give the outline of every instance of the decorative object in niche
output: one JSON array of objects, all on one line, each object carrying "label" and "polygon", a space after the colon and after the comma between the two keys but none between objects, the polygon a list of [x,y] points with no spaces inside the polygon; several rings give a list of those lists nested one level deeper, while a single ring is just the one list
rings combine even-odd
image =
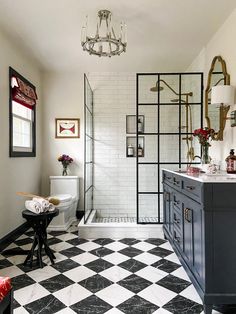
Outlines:
[{"label": "decorative object in niche", "polygon": [[79,138],[80,136],[80,119],[59,118],[58,118],[56,119],[55,120],[55,137],[58,138]]},{"label": "decorative object in niche", "polygon": [[[126,133],[129,134],[136,134],[136,115],[126,115]],[[138,120],[138,133],[144,133],[144,125],[145,119],[144,115],[139,115]]]},{"label": "decorative object in niche", "polygon": [[66,176],[68,173],[67,174],[67,169],[69,165],[69,164],[73,162],[73,159],[68,155],[62,154],[64,155],[62,155],[58,157],[58,161],[61,162],[63,167],[62,176]]},{"label": "decorative object in niche", "polygon": [[212,101],[211,99],[213,95],[212,96],[213,87],[225,85],[230,85],[230,76],[227,72],[226,64],[224,60],[223,60],[221,56],[215,56],[212,61],[210,70],[209,70],[206,90],[205,91],[205,116],[207,123],[207,128],[216,130],[213,139],[223,141],[223,132],[225,127],[226,119],[227,114],[229,109],[229,106],[220,105],[219,107],[215,106],[216,105],[211,105]]},{"label": "decorative object in niche", "polygon": [[109,10],[100,10],[98,13],[98,20],[96,33],[94,37],[88,35],[88,17],[86,17],[86,25],[82,27],[81,39],[81,43],[83,50],[88,52],[91,55],[96,55],[100,57],[102,56],[107,57],[118,55],[126,51],[127,42],[126,29],[126,24],[122,23],[120,25],[120,35],[116,37],[114,29],[111,22],[112,14]]}]

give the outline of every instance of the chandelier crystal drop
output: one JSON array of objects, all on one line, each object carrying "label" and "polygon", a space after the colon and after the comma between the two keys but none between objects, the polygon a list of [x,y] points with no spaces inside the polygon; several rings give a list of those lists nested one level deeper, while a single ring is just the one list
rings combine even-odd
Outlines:
[{"label": "chandelier crystal drop", "polygon": [[117,37],[113,28],[111,21],[112,13],[108,10],[100,10],[98,13],[98,19],[96,33],[94,37],[88,35],[88,17],[86,17],[86,24],[82,27],[81,38],[81,43],[83,50],[88,52],[89,54],[94,55],[108,57],[118,55],[126,51],[127,41],[126,28],[126,24],[122,22],[120,25],[120,32],[119,37]]}]

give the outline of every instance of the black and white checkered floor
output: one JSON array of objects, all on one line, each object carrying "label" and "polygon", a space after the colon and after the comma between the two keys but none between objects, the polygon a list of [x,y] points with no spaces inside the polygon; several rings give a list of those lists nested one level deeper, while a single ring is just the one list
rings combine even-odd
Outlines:
[{"label": "black and white checkered floor", "polygon": [[[14,289],[14,314],[38,313],[43,314],[70,314],[74,313],[89,314],[100,314],[104,313],[111,314],[127,313],[132,314],[147,314],[151,313],[160,314],[198,314],[203,313],[201,301],[183,268],[168,242],[162,239],[152,239],[140,240],[127,238],[118,240],[108,239],[96,239],[90,240],[78,238],[76,227],[71,227],[70,232],[49,232],[49,245],[55,251],[56,263],[52,266],[48,259],[44,258],[45,267],[41,269],[25,267],[23,263],[25,256],[19,255],[12,256],[0,255],[0,276],[11,276]],[[28,231],[7,248],[30,249],[32,241],[32,231]],[[213,310],[214,314],[219,313]]]}]

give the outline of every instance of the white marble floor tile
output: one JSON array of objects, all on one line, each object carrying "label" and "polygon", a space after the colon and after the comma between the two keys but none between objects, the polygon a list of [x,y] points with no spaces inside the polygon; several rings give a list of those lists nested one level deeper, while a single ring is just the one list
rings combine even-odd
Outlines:
[{"label": "white marble floor tile", "polygon": [[95,272],[91,270],[86,267],[82,266],[79,266],[63,273],[63,275],[67,276],[69,278],[75,282],[78,282],[83,280],[96,274]]},{"label": "white marble floor tile", "polygon": [[159,269],[155,268],[151,266],[146,266],[148,267],[143,268],[137,272],[135,274],[144,278],[154,283],[155,283],[163,278],[169,274]]},{"label": "white marble floor tile", "polygon": [[122,312],[116,308],[112,308],[112,309],[106,312],[106,314],[123,314],[123,312]]},{"label": "white marble floor tile", "polygon": [[105,247],[114,251],[119,251],[127,247],[129,247],[125,244],[117,241],[115,242],[110,243],[106,245],[105,246]]},{"label": "white marble floor tile", "polygon": [[67,234],[63,234],[59,236],[57,236],[57,238],[63,241],[67,241],[75,238],[79,238],[77,237],[79,236],[71,233],[65,233]]},{"label": "white marble floor tile", "polygon": [[25,287],[14,291],[14,297],[19,304],[24,305],[32,302],[45,296],[50,294],[50,292],[37,283]]},{"label": "white marble floor tile", "polygon": [[[66,259],[68,258],[64,255],[57,252],[54,253],[54,254],[56,258],[54,261],[56,263],[57,263]],[[51,262],[48,256],[44,255],[42,259],[45,264],[50,265],[51,265]]]},{"label": "white marble floor tile", "polygon": [[118,266],[113,266],[101,272],[100,271],[100,275],[116,283],[117,282],[132,274],[128,271]]},{"label": "white marble floor tile", "polygon": [[181,264],[178,258],[174,252],[173,254],[171,254],[164,258],[167,260],[171,261],[180,265],[181,265]]},{"label": "white marble floor tile", "polygon": [[23,308],[25,307],[19,307],[15,309],[14,309],[13,313],[16,314],[29,314],[29,312],[25,309]]},{"label": "white marble floor tile", "polygon": [[81,265],[84,265],[98,259],[98,257],[88,252],[84,252],[86,253],[83,253],[71,258],[73,260]]},{"label": "white marble floor tile", "polygon": [[44,268],[40,268],[29,272],[26,274],[33,279],[37,282],[39,282],[48,279],[52,277],[60,274],[61,273],[52,267],[50,266],[45,266]]},{"label": "white marble floor tile", "polygon": [[138,293],[139,296],[160,307],[164,306],[167,303],[174,298],[177,294],[163,287],[154,284],[150,286]]},{"label": "white marble floor tile", "polygon": [[191,300],[200,304],[202,303],[201,299],[193,285],[191,285],[185,289],[181,292],[180,291],[180,295],[185,297],[186,298]]},{"label": "white marble floor tile", "polygon": [[70,306],[86,298],[91,295],[92,295],[92,293],[83,287],[76,283],[74,284],[69,286],[54,293],[53,294],[53,295],[67,306]]},{"label": "white marble floor tile", "polygon": [[96,293],[97,296],[106,302],[112,305],[112,306],[116,306],[130,298],[135,294],[132,292],[116,284],[114,284]]},{"label": "white marble floor tile", "polygon": [[173,251],[173,249],[169,242],[167,242],[159,246],[160,247],[168,250]]},{"label": "white marble floor tile", "polygon": [[170,274],[180,278],[185,280],[191,282],[191,281],[188,276],[186,272],[183,267],[181,267],[179,268]]},{"label": "white marble floor tile", "polygon": [[160,308],[156,311],[152,313],[155,314],[172,314],[172,313],[164,309]]},{"label": "white marble floor tile", "polygon": [[84,243],[80,245],[76,246],[79,248],[85,251],[90,251],[94,249],[96,249],[100,247],[101,246],[93,242],[87,242],[85,243]]},{"label": "white marble floor tile", "polygon": [[156,247],[155,245],[142,241],[143,242],[140,242],[132,246],[133,247],[141,250],[145,252],[146,251],[148,251]]},{"label": "white marble floor tile", "polygon": [[142,253],[134,257],[134,259],[135,259],[148,265],[150,265],[161,259],[161,258],[162,257],[156,256],[147,252],[143,252],[145,253]]},{"label": "white marble floor tile", "polygon": [[50,248],[55,251],[59,252],[66,249],[73,247],[74,246],[66,242],[61,242],[56,244],[50,245]]},{"label": "white marble floor tile", "polygon": [[24,274],[24,273],[21,269],[16,266],[11,266],[6,268],[0,269],[0,276],[1,276],[5,277],[4,276],[12,278],[20,275]]},{"label": "white marble floor tile", "polygon": [[13,255],[15,256],[11,256],[7,258],[12,264],[16,265],[21,264],[25,261],[26,257],[26,255]]},{"label": "white marble floor tile", "polygon": [[125,255],[121,254],[117,252],[113,253],[112,253],[103,257],[103,259],[107,261],[113,263],[111,264],[117,265],[129,259],[129,257]]},{"label": "white marble floor tile", "polygon": [[68,308],[65,308],[57,312],[55,313],[57,314],[75,314],[77,313],[72,310],[73,309]]}]

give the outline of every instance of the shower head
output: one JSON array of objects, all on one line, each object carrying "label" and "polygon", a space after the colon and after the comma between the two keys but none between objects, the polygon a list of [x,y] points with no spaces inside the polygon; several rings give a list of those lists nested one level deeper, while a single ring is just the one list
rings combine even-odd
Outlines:
[{"label": "shower head", "polygon": [[161,85],[158,89],[158,86],[153,86],[155,87],[151,87],[150,90],[150,91],[155,92],[162,91],[164,89]]}]

